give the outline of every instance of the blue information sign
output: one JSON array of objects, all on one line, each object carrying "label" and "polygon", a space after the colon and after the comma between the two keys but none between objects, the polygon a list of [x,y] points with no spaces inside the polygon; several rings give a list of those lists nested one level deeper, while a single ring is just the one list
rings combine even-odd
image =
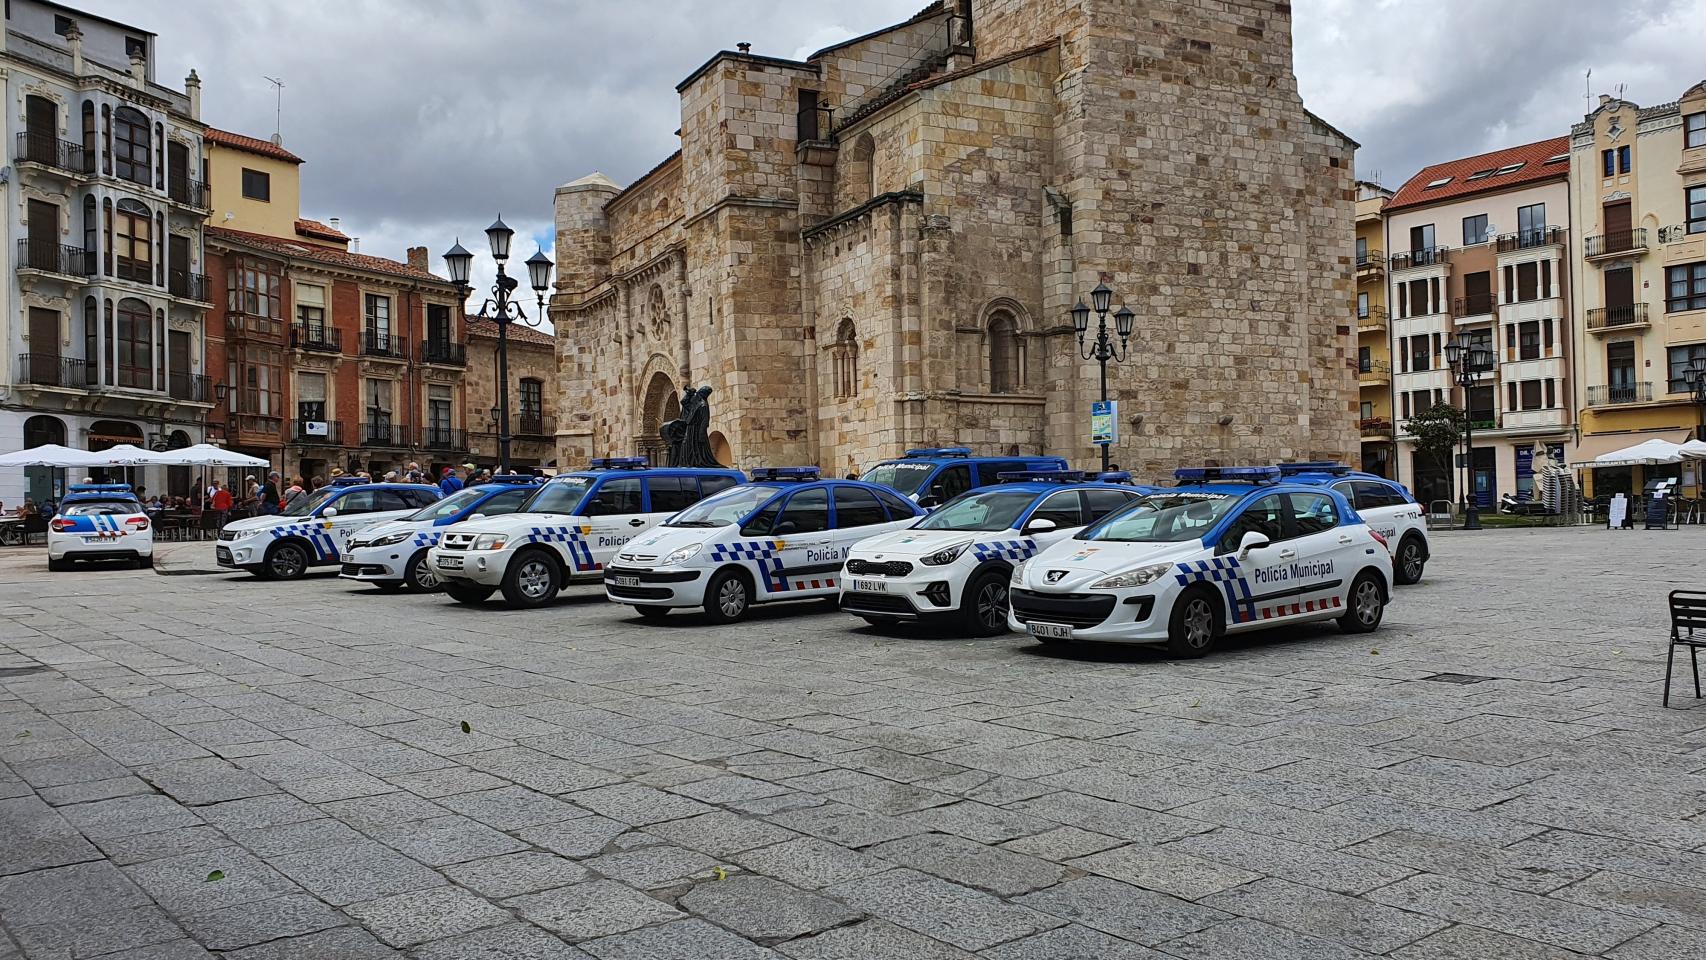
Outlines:
[{"label": "blue information sign", "polygon": [[1108,400],[1106,401],[1093,401],[1091,421],[1091,442],[1095,445],[1110,445],[1117,442],[1117,413],[1118,401]]}]

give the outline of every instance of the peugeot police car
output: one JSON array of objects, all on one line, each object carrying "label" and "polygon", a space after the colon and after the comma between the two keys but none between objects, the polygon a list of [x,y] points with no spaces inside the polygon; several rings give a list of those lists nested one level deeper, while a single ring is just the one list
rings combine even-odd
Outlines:
[{"label": "peugeot police car", "polygon": [[1054,470],[1004,473],[998,485],[982,487],[955,498],[909,528],[861,540],[848,555],[840,583],[842,608],[876,625],[924,618],[952,620],[959,631],[981,637],[1008,630],[1007,592],[1013,564],[1144,496],[1137,487],[1086,481],[1083,472]]},{"label": "peugeot police car", "polygon": [[1366,522],[1386,540],[1393,557],[1393,582],[1402,585],[1416,584],[1421,580],[1425,565],[1431,555],[1423,509],[1404,485],[1374,474],[1353,470],[1346,465],[1330,462],[1301,462],[1280,464],[1282,475],[1287,481],[1329,486],[1346,496]]},{"label": "peugeot police car", "polygon": [[293,579],[302,576],[311,566],[336,564],[353,535],[381,522],[399,519],[439,500],[439,488],[420,484],[371,483],[355,478],[340,478],[290,503],[280,514],[259,516],[231,521],[221,529],[216,547],[216,562],[221,566],[242,569],[264,578]]},{"label": "peugeot police car", "polygon": [[468,487],[400,519],[375,525],[352,536],[341,555],[340,577],[374,584],[383,590],[394,590],[404,586],[417,591],[435,591],[440,584],[429,561],[429,548],[439,543],[445,527],[473,517],[490,517],[514,513],[538,488],[543,479],[528,475],[498,475],[489,483]]},{"label": "peugeot police car", "polygon": [[72,484],[48,525],[47,541],[49,570],[68,570],[75,560],[133,559],[138,567],[151,567],[153,560],[153,536],[152,525],[139,499],[128,484]]},{"label": "peugeot police car", "polygon": [[930,510],[972,489],[997,483],[1000,473],[1007,472],[1069,469],[1064,458],[1049,456],[973,457],[970,447],[912,448],[901,458],[883,461],[860,476],[861,481],[887,486]]},{"label": "peugeot police car", "polygon": [[742,619],[754,603],[837,597],[844,556],[859,541],[909,526],[924,512],[889,488],[858,481],[821,479],[816,466],[754,469],[753,482],[725,491],[668,518],[655,530],[629,543],[603,572],[606,594],[612,601],[632,605],[643,617],[658,618],[677,608],[702,607],[713,622],[724,623]]},{"label": "peugeot police car", "polygon": [[1165,644],[1175,655],[1206,655],[1223,634],[1311,620],[1335,619],[1346,632],[1372,632],[1381,623],[1391,581],[1391,560],[1383,538],[1362,520],[1348,499],[1332,488],[1283,482],[1277,466],[1181,469],[1175,472],[1181,486],[1158,491],[1072,537],[1058,541],[1014,569],[1010,592],[1010,625],[1046,643],[1086,640]]},{"label": "peugeot police car", "polygon": [[605,565],[625,543],[670,515],[746,480],[739,470],[711,468],[650,468],[645,457],[594,459],[589,470],[558,475],[537,488],[517,513],[466,521],[445,529],[442,541],[429,549],[429,561],[445,592],[460,603],[481,603],[499,589],[510,607],[530,607],[550,601],[566,583],[597,581]]}]

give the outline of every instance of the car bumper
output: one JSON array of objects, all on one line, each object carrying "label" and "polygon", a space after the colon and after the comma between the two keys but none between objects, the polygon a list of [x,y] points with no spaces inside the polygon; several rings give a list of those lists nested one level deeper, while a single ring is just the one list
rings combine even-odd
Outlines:
[{"label": "car bumper", "polygon": [[1045,635],[1043,627],[1033,630],[1032,623],[1070,627],[1070,635],[1059,639],[1142,644],[1166,642],[1173,593],[1144,588],[1076,593],[1054,593],[1015,588],[1009,591],[1009,627],[1018,632]]},{"label": "car bumper", "polygon": [[388,547],[364,548],[346,552],[340,555],[340,578],[373,582],[402,581],[405,577],[406,566],[412,554],[404,551],[416,549],[405,542]]},{"label": "car bumper", "polygon": [[436,547],[429,550],[428,563],[435,575],[442,580],[496,587],[501,585],[510,558],[515,554],[511,551],[446,550]]},{"label": "car bumper", "polygon": [[215,551],[215,561],[220,566],[234,568],[250,568],[260,566],[265,557],[265,544],[258,541],[237,541],[225,542],[216,542]]},{"label": "car bumper", "polygon": [[624,604],[669,607],[696,607],[703,604],[707,580],[707,571],[695,568],[674,567],[666,568],[646,568],[607,566],[603,571],[603,582],[607,598],[613,602]]},{"label": "car bumper", "polygon": [[47,545],[49,558],[54,560],[67,559],[131,559],[152,556],[152,537],[134,535],[113,539],[98,540],[90,543],[82,535],[66,534],[50,536]]},{"label": "car bumper", "polygon": [[916,619],[957,611],[969,571],[947,566],[943,567],[920,567],[912,574],[901,577],[847,573],[844,567],[839,579],[842,609],[854,614],[901,619]]}]

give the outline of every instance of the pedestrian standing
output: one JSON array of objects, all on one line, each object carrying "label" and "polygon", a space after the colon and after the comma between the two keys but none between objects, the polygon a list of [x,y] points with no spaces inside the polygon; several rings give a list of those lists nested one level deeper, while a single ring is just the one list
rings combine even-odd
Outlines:
[{"label": "pedestrian standing", "polygon": [[439,485],[441,496],[447,497],[464,487],[463,482],[456,474],[452,467],[447,466],[443,468],[442,475]]},{"label": "pedestrian standing", "polygon": [[231,492],[227,489],[219,481],[215,481],[213,485],[214,492],[209,499],[209,505],[212,510],[217,513],[221,526],[234,505]]},{"label": "pedestrian standing", "polygon": [[268,474],[268,478],[265,484],[261,485],[258,495],[258,512],[263,515],[277,515],[281,509],[280,498],[281,474],[275,470]]},{"label": "pedestrian standing", "polygon": [[306,494],[301,477],[297,476],[292,478],[290,484],[281,497],[281,506],[286,509]]}]

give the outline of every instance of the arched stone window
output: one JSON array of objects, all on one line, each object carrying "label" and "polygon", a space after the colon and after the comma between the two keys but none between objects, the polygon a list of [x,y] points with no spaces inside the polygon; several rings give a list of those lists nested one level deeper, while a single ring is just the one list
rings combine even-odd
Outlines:
[{"label": "arched stone window", "polygon": [[853,205],[870,200],[875,194],[875,189],[874,140],[870,133],[864,133],[855,140],[849,154],[846,175],[846,181],[850,189],[850,199]]},{"label": "arched stone window", "polygon": [[859,383],[859,347],[856,327],[853,321],[849,318],[841,321],[837,329],[836,339],[831,350],[833,387],[836,398],[845,399],[857,396]]},{"label": "arched stone window", "polygon": [[1023,386],[1023,365],[1021,361],[1022,346],[1018,337],[1017,324],[1012,314],[1004,310],[999,310],[990,315],[986,328],[989,388],[991,393],[1003,394],[1015,392]]}]

